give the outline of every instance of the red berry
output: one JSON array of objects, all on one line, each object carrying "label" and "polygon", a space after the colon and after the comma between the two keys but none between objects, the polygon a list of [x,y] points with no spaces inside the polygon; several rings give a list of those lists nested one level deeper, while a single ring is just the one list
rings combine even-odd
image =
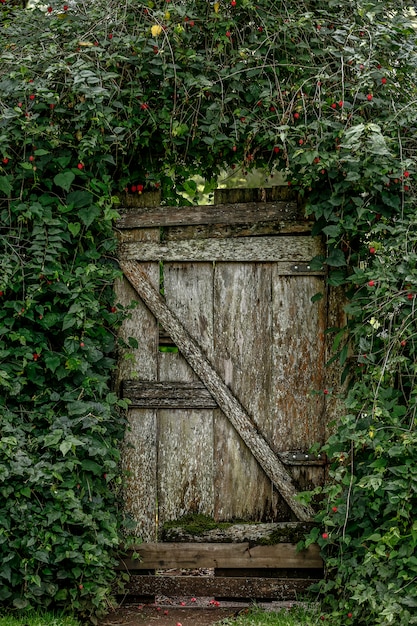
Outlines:
[{"label": "red berry", "polygon": [[80,342],[79,346],[80,344],[80,347],[84,347],[85,345],[85,343],[84,342]]},{"label": "red berry", "polygon": [[137,191],[137,187],[136,185],[132,185],[131,188],[132,193],[135,193]]},{"label": "red berry", "polygon": [[275,146],[273,150],[275,154],[278,154],[280,150],[281,149],[277,146]]},{"label": "red berry", "polygon": [[40,358],[40,355],[37,353],[33,353],[33,360],[36,361]]},{"label": "red berry", "polygon": [[117,308],[115,307],[111,307],[110,310],[111,313],[115,313],[117,312]]},{"label": "red berry", "polygon": [[375,286],[375,281],[373,280],[371,280],[368,282],[368,286],[371,287]]},{"label": "red berry", "polygon": [[411,175],[410,174],[408,171],[404,171],[403,177],[404,176],[406,178],[407,178]]},{"label": "red berry", "polygon": [[32,162],[35,160],[35,157],[32,155],[29,156],[29,161]]},{"label": "red berry", "polygon": [[314,159],[314,163],[318,164],[320,161],[320,157],[315,157]]},{"label": "red berry", "polygon": [[347,615],[348,618],[352,618],[353,614],[350,612],[348,612]]},{"label": "red berry", "polygon": [[332,512],[336,513],[338,511],[338,507],[337,506],[333,506],[332,508]]},{"label": "red berry", "polygon": [[193,27],[195,24],[194,20],[191,20],[188,22],[190,27]]},{"label": "red berry", "polygon": [[235,152],[237,151],[237,146],[235,145],[232,147],[232,151]]},{"label": "red berry", "polygon": [[322,538],[326,540],[326,538],[327,540],[329,536],[328,533],[324,532],[323,534],[322,532]]},{"label": "red berry", "polygon": [[140,106],[141,110],[145,110],[149,109],[149,105],[146,103],[142,103]]},{"label": "red berry", "polygon": [[376,251],[375,247],[370,247],[369,249],[369,253],[373,255],[374,253],[375,255]]},{"label": "red berry", "polygon": [[113,38],[113,34],[110,33],[108,36],[109,39],[111,40]]},{"label": "red berry", "polygon": [[137,184],[137,189],[138,193],[142,193],[144,188],[145,187],[141,184],[139,184],[138,186]]},{"label": "red berry", "polygon": [[402,347],[405,347],[407,343],[407,341],[405,340],[401,340],[400,344],[401,344]]},{"label": "red berry", "polygon": [[55,107],[56,106],[55,103],[50,103],[49,108],[50,106],[50,108],[52,111]]},{"label": "red berry", "polygon": [[372,94],[368,94],[367,96],[367,100],[370,101],[372,101],[373,97],[373,96]]},{"label": "red berry", "polygon": [[10,160],[6,157],[5,156],[2,160],[3,164],[7,165],[9,161]]},{"label": "red berry", "polygon": [[321,621],[325,621],[325,616],[323,615],[321,615],[320,618]]},{"label": "red berry", "polygon": [[329,394],[329,390],[328,389],[324,389],[323,392],[324,395],[328,395]]},{"label": "red berry", "polygon": [[387,79],[384,77],[381,78],[381,83],[384,84],[388,83],[387,82]]},{"label": "red berry", "polygon": [[236,0],[231,0],[231,6],[234,7],[235,7],[237,3]]},{"label": "red berry", "polygon": [[413,295],[412,293],[408,293],[407,295],[407,299],[410,300],[412,300],[414,296]]},{"label": "red berry", "polygon": [[409,191],[410,187],[408,185],[404,185],[404,191]]},{"label": "red berry", "polygon": [[47,9],[47,10],[50,14],[53,10],[53,9],[50,5]]},{"label": "red berry", "polygon": [[67,11],[69,7],[67,6],[69,5],[64,5],[63,8],[64,11]]},{"label": "red berry", "polygon": [[336,109],[337,108],[337,104],[336,103],[332,103],[331,106],[332,109]]},{"label": "red berry", "polygon": [[0,296],[1,298],[4,294],[4,292],[2,291],[0,291]]},{"label": "red berry", "polygon": [[295,112],[294,115],[294,119],[299,119],[300,115],[298,112]]},{"label": "red berry", "polygon": [[231,32],[230,31],[226,31],[226,37],[230,38],[231,36]]},{"label": "red berry", "polygon": [[81,584],[78,585],[78,586],[81,591],[83,589],[83,585]]},{"label": "red berry", "polygon": [[79,164],[78,162],[77,168],[80,170],[84,169],[84,165],[81,161]]},{"label": "red berry", "polygon": [[298,145],[303,145],[304,144],[304,140],[303,139],[299,139],[298,143],[300,144]]},{"label": "red berry", "polygon": [[31,94],[29,97],[29,99],[33,101],[35,98],[36,97],[35,94]]}]

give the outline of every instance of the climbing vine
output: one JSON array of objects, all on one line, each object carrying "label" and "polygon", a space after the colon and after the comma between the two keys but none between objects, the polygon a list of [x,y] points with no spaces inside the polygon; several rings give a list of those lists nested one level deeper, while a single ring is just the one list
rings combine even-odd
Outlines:
[{"label": "climbing vine", "polygon": [[206,190],[213,189],[218,173],[228,167],[246,173],[253,167],[262,168],[266,176],[283,171],[287,184],[306,197],[306,210],[316,218],[315,232],[327,237],[328,255],[314,261],[329,268],[329,284],[346,289],[348,322],[345,329],[334,329],[335,356],[345,370],[347,385],[346,414],[341,416],[325,449],[333,462],[327,502],[319,516],[324,529],[309,539],[321,543],[329,574],[323,590],[328,606],[322,617],[333,625],[351,619],[357,624],[414,623],[416,563],[415,382],[416,330],[414,316],[416,285],[415,192],[416,48],[412,7],[408,3],[353,0],[320,2],[140,0],[71,0],[24,10],[9,0],[0,1],[0,143],[1,297],[0,374],[1,395],[0,488],[4,501],[0,513],[0,599],[17,607],[62,602],[91,615],[104,606],[112,578],[113,550],[119,544],[120,522],[117,511],[119,443],[123,433],[123,405],[111,391],[117,325],[124,314],[113,301],[112,283],[118,275],[115,234],[111,231],[120,197],[160,189],[165,204],[184,202],[183,190],[196,197],[195,174],[206,178]]}]

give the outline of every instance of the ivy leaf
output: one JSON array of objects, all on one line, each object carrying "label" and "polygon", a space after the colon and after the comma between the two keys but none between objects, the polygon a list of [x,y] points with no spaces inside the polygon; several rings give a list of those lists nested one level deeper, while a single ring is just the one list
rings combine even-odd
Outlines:
[{"label": "ivy leaf", "polygon": [[79,222],[75,222],[73,223],[68,223],[68,229],[73,236],[76,237],[79,233],[81,228],[81,224]]},{"label": "ivy leaf", "polygon": [[57,355],[49,355],[45,357],[45,364],[48,369],[52,372],[54,373],[59,365],[60,365],[60,357]]},{"label": "ivy leaf", "polygon": [[329,266],[338,267],[345,266],[346,264],[346,260],[343,252],[339,249],[335,249],[331,250],[329,255],[326,260],[326,262]]},{"label": "ivy leaf", "polygon": [[9,177],[6,175],[0,177],[0,191],[1,191],[7,196],[11,195],[10,194],[12,189],[12,185],[10,184]]},{"label": "ivy leaf", "polygon": [[85,226],[88,227],[92,224],[95,219],[98,218],[101,212],[99,208],[95,205],[91,205],[78,211],[78,215],[82,221]]},{"label": "ivy leaf", "polygon": [[60,187],[66,191],[68,192],[71,186],[71,185],[75,178],[75,174],[71,171],[67,170],[63,172],[56,175],[53,180],[54,180],[54,184]]}]

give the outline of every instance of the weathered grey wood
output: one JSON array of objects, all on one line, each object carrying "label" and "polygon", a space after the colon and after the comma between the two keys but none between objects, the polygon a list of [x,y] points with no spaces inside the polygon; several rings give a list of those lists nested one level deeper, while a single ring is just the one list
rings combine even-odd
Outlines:
[{"label": "weathered grey wood", "polygon": [[262,204],[270,202],[285,201],[293,202],[300,206],[301,209],[300,199],[297,193],[287,185],[276,185],[271,187],[249,188],[219,188],[214,191],[214,204],[232,204],[256,202]]},{"label": "weathered grey wood", "polygon": [[[271,375],[271,343],[270,339],[271,319],[271,264],[239,263],[218,263],[215,269],[214,291],[215,303],[215,324],[217,337],[214,367],[231,391],[253,418],[256,427],[263,433],[262,423],[269,409],[269,390]],[[216,497],[215,519],[223,520],[270,521],[291,518],[291,512],[249,449],[243,443],[231,422],[220,411],[215,420],[215,453],[216,465],[215,488]]]},{"label": "weathered grey wood", "polygon": [[[159,428],[158,465],[158,483],[159,527],[162,527],[165,521],[176,519],[188,513],[200,513],[213,516],[213,423],[212,410],[191,409],[177,410],[167,409],[158,411]],[[168,307],[176,312],[185,327],[193,336],[197,336],[205,352],[209,354],[212,349],[213,336],[212,303],[212,264],[171,264],[165,263],[163,267],[165,301]],[[159,356],[159,372],[161,381],[172,380],[195,382],[198,378],[182,354],[162,353]]]},{"label": "weathered grey wood", "polygon": [[131,399],[131,407],[173,408],[216,408],[217,404],[205,387],[201,382],[164,382],[152,383],[144,381],[128,380],[123,382],[123,397]]},{"label": "weathered grey wood", "polygon": [[195,262],[202,261],[213,262],[217,261],[226,262],[270,262],[275,261],[308,262],[322,251],[322,244],[321,239],[304,236],[294,237],[285,236],[277,237],[267,237],[255,237],[220,239],[196,239],[155,243],[149,242],[141,243],[135,241],[121,244],[119,248],[119,256],[122,260],[157,261]]},{"label": "weathered grey wood", "polygon": [[296,600],[305,595],[310,586],[318,581],[318,579],[289,578],[233,577],[181,576],[140,576],[133,576],[125,586],[126,596],[142,596],[146,595],[174,597],[178,596],[183,597],[201,596],[205,597],[255,599],[292,600]]},{"label": "weathered grey wood", "polygon": [[261,434],[241,405],[231,392],[225,383],[209,363],[196,341],[191,337],[165,303],[158,292],[154,289],[138,263],[131,261],[120,261],[120,265],[125,275],[147,306],[170,334],[189,363],[215,399],[222,410],[232,424],[272,482],[286,501],[298,519],[305,521],[311,519],[314,515],[313,509],[297,501],[297,490],[285,468]]},{"label": "weathered grey wood", "polygon": [[[122,454],[122,465],[126,473],[124,488],[124,504],[126,513],[133,519],[134,527],[132,533],[144,540],[153,541],[157,535],[156,519],[157,487],[156,483],[157,469],[157,449],[156,445],[157,431],[156,414],[155,410],[139,409],[129,409],[128,414],[128,422]],[[132,308],[129,318],[125,319],[119,332],[122,339],[127,343],[130,337],[137,337],[139,344],[138,348],[119,349],[117,378],[119,382],[125,378],[131,378],[139,370],[142,377],[150,381],[156,381],[158,368],[157,355],[158,329],[156,320],[141,300],[133,310]],[[129,306],[138,297],[127,280],[124,278],[116,283],[115,288],[118,301],[125,306]],[[143,264],[143,270],[149,280],[156,288],[159,283],[159,264]],[[149,230],[141,234],[146,239],[158,237],[159,232],[154,228],[153,232]]]},{"label": "weathered grey wood", "polygon": [[270,410],[265,416],[262,429],[268,439],[275,442],[277,452],[284,452],[290,449],[307,451],[314,442],[324,443],[324,397],[322,392],[325,379],[325,336],[327,312],[327,304],[325,293],[322,300],[312,303],[311,298],[317,293],[326,289],[323,278],[311,276],[278,276],[274,266],[272,286],[272,325],[271,330],[273,367],[274,375],[270,382]]},{"label": "weathered grey wood", "polygon": [[[191,239],[226,238],[239,237],[247,237],[271,235],[281,236],[287,234],[310,234],[314,224],[312,221],[262,221],[246,224],[220,224],[164,227],[162,240],[169,241]],[[128,241],[134,239],[128,235],[136,229],[131,230],[119,230],[119,236],[121,241]]]},{"label": "weathered grey wood", "polygon": [[279,219],[294,220],[300,220],[300,212],[295,202],[281,201],[282,202],[264,203],[255,202],[240,204],[204,205],[181,207],[147,207],[125,211],[119,209],[120,217],[116,222],[116,228],[125,229],[142,227],[204,224],[244,224],[257,221],[270,221]]},{"label": "weathered grey wood", "polygon": [[228,568],[274,568],[282,568],[315,569],[323,566],[319,548],[316,544],[310,545],[308,549],[298,552],[295,544],[283,543],[272,545],[251,547],[249,543],[145,543],[135,547],[141,559],[123,559],[118,567],[131,570],[154,569],[164,570],[169,569]]},{"label": "weathered grey wood", "polygon": [[210,529],[198,534],[193,534],[189,532],[182,526],[173,526],[165,529],[163,535],[163,540],[167,542],[191,542],[204,543],[208,542],[221,543],[249,542],[250,545],[272,543],[297,543],[305,537],[314,525],[314,523],[302,522],[281,522],[279,523],[260,523],[252,524],[248,523],[232,524],[228,527],[221,527]]}]

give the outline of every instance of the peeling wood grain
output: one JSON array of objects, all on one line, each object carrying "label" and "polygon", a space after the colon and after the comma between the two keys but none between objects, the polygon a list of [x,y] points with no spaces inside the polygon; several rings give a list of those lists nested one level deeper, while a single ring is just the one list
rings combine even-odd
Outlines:
[{"label": "peeling wood grain", "polygon": [[250,599],[296,600],[305,595],[309,587],[319,579],[286,578],[238,577],[223,577],[219,578],[209,577],[183,576],[133,576],[126,585],[126,592],[128,596],[174,596],[218,597]]},{"label": "peeling wood grain", "polygon": [[[123,495],[126,513],[134,522],[134,534],[146,541],[154,541],[157,535],[156,520],[156,470],[157,466],[156,445],[156,414],[154,410],[132,409],[128,411],[128,421],[122,453],[122,468],[127,472]],[[157,380],[157,350],[158,330],[156,321],[142,301],[138,301],[136,293],[125,278],[116,283],[115,287],[117,300],[125,306],[129,306],[133,301],[137,300],[137,306],[132,310],[128,319],[124,321],[118,333],[127,344],[129,337],[136,337],[139,343],[138,348],[119,349],[117,380],[119,385],[121,380],[135,376],[140,371],[142,377],[150,381]],[[159,268],[157,264],[144,264],[142,269],[152,284],[159,285]],[[159,236],[159,231],[142,233],[146,239]]]},{"label": "peeling wood grain", "polygon": [[230,391],[226,384],[212,367],[197,343],[190,336],[163,301],[158,292],[154,289],[141,269],[140,264],[130,261],[119,261],[125,275],[137,291],[140,296],[155,316],[170,334],[189,363],[218,403],[264,470],[298,518],[306,521],[315,515],[311,508],[300,503],[296,497],[297,491],[289,475],[282,464],[253,423],[246,412]]},{"label": "peeling wood grain", "polygon": [[[237,237],[247,237],[271,235],[298,234],[309,234],[314,224],[312,221],[297,221],[284,220],[280,221],[259,221],[246,224],[217,224],[185,226],[173,226],[164,228],[162,239],[165,241],[175,241],[189,239],[226,238]],[[124,234],[130,233],[130,230],[120,231],[120,242],[125,240]],[[126,241],[131,240],[132,236],[128,239],[126,236]]]},{"label": "peeling wood grain", "polygon": [[116,222],[116,228],[123,229],[143,227],[208,224],[242,224],[258,221],[268,221],[280,219],[300,220],[300,212],[295,202],[282,201],[281,202],[263,203],[256,202],[236,204],[208,205],[202,205],[182,207],[146,207],[134,210],[122,211],[120,217]]},{"label": "peeling wood grain", "polygon": [[297,551],[296,544],[282,543],[274,545],[250,547],[250,543],[240,543],[149,543],[138,545],[136,549],[140,556],[140,560],[123,559],[123,565],[133,570],[152,569],[186,569],[209,568],[270,568],[274,569],[284,568],[314,569],[323,567],[319,546],[313,543],[307,550]]},{"label": "peeling wood grain", "polygon": [[146,381],[124,380],[123,385],[122,394],[124,398],[130,399],[131,407],[162,408],[216,408],[217,404],[203,384],[200,382],[186,382],[182,381],[174,382],[155,382],[151,383]]},{"label": "peeling wood grain", "polygon": [[[193,409],[178,411],[168,408],[159,412],[158,474],[159,525],[161,529],[165,521],[175,519],[189,513],[201,513],[213,516],[213,411]],[[186,329],[199,339],[206,352],[211,353],[213,340],[212,301],[212,264],[164,264],[164,291],[166,304],[179,315]],[[197,377],[186,360],[181,354],[161,353],[159,359],[159,376],[161,381],[176,380],[193,382]]]},{"label": "peeling wood grain", "polygon": [[301,212],[301,204],[300,199],[297,193],[286,185],[276,185],[271,187],[249,188],[219,188],[214,190],[214,204],[232,204],[258,202],[262,205],[269,202],[283,201],[292,202],[298,205]]},{"label": "peeling wood grain", "polygon": [[[268,402],[271,379],[270,337],[271,319],[271,265],[250,263],[238,264],[220,263],[216,265],[214,282],[216,342],[215,349],[215,367],[224,381],[255,421],[255,425],[262,431],[262,422],[269,409]],[[216,470],[215,485],[216,501],[215,518],[221,520],[241,519],[259,521],[286,519],[292,514],[255,458],[224,414],[218,411],[215,422],[215,448]]]},{"label": "peeling wood grain", "polygon": [[304,236],[292,237],[286,235],[279,237],[260,237],[221,239],[196,239],[156,243],[150,242],[133,242],[121,244],[119,250],[119,258],[123,260],[155,261],[190,262],[204,261],[209,262],[244,262],[257,261],[270,262],[275,261],[308,262],[322,251],[322,244],[321,239]]}]

